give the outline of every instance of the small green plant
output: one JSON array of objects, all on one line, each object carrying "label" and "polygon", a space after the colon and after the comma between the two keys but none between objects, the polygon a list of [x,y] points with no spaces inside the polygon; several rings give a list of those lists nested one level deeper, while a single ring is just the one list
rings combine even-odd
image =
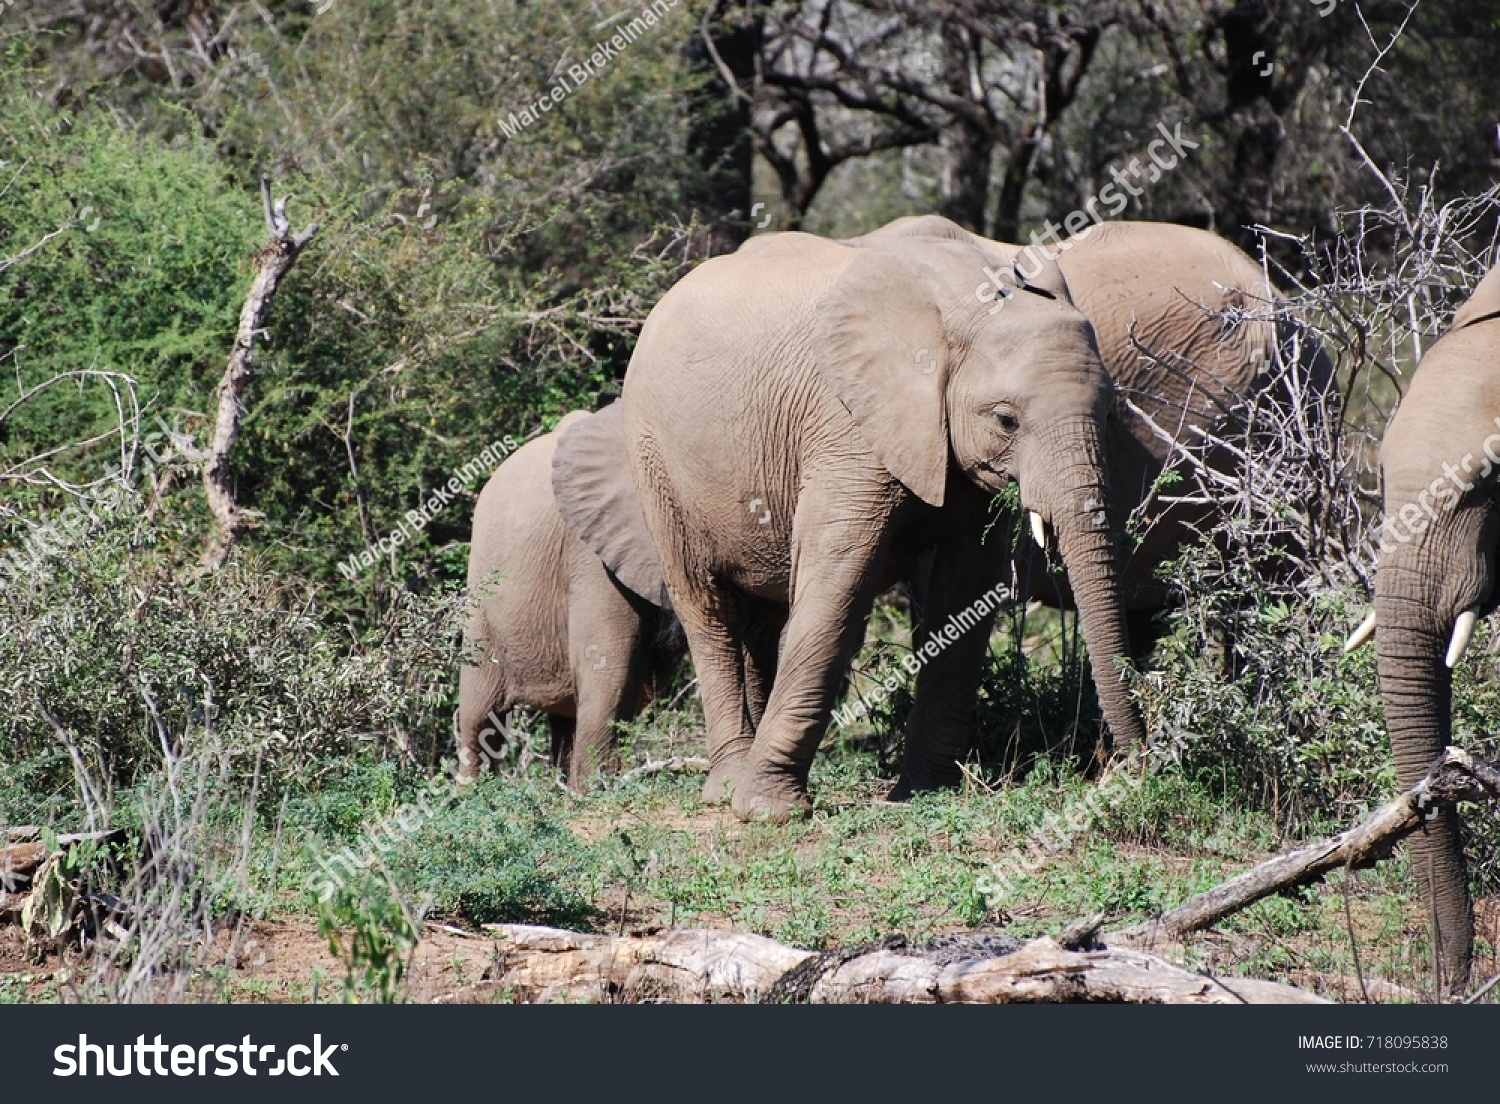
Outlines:
[{"label": "small green plant", "polygon": [[396,1003],[410,955],[419,941],[418,925],[398,898],[388,877],[382,872],[371,872],[357,886],[339,885],[329,899],[318,904],[318,931],[343,965],[343,1003]]}]

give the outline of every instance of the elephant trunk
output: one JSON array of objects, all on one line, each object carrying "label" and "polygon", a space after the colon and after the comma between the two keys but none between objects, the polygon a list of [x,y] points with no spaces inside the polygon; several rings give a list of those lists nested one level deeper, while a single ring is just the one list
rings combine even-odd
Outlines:
[{"label": "elephant trunk", "polygon": [[[1454,621],[1442,598],[1433,567],[1408,563],[1420,550],[1407,544],[1382,564],[1377,575],[1376,614],[1379,681],[1399,785],[1403,791],[1419,781],[1451,740],[1451,673],[1445,661]],[[1466,866],[1462,848],[1459,817],[1454,809],[1446,809],[1409,840],[1409,856],[1419,892],[1436,930],[1432,933],[1447,992],[1460,992],[1467,986],[1472,956],[1473,929]]]},{"label": "elephant trunk", "polygon": [[1117,749],[1144,746],[1146,738],[1144,722],[1131,700],[1118,661],[1130,658],[1128,629],[1121,588],[1121,557],[1117,534],[1111,525],[1102,428],[1090,422],[1065,428],[1046,454],[1049,459],[1065,458],[1063,467],[1044,472],[1046,492],[1027,496],[1041,505],[1037,509],[1056,531],[1059,550],[1068,573],[1104,717]]}]

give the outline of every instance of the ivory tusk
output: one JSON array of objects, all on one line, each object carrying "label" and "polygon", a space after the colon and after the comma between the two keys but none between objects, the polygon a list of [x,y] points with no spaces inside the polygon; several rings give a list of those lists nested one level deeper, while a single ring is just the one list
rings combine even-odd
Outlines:
[{"label": "ivory tusk", "polygon": [[1359,648],[1367,643],[1373,638],[1376,627],[1376,612],[1372,609],[1349,637],[1344,645],[1343,652],[1347,654]]},{"label": "ivory tusk", "polygon": [[1454,668],[1463,657],[1469,645],[1477,621],[1478,606],[1471,606],[1460,613],[1456,619],[1445,662],[1448,668]]},{"label": "ivory tusk", "polygon": [[1040,514],[1035,511],[1030,511],[1029,516],[1032,535],[1038,545],[1045,549],[1047,545],[1046,525]]}]

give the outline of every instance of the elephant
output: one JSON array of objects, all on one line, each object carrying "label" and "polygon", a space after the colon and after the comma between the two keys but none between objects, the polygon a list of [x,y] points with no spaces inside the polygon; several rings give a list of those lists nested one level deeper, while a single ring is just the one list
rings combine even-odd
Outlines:
[{"label": "elephant", "polygon": [[[1074,305],[1056,264],[1013,279],[1018,289],[1005,313],[991,318],[972,290],[988,257],[971,243],[945,240],[856,246],[796,232],[757,236],[735,253],[704,262],[661,298],[644,325],[622,386],[623,420],[630,470],[673,607],[682,622],[700,684],[710,762],[705,799],[728,797],[737,817],[778,821],[809,814],[808,774],[876,594],[911,572],[919,552],[935,549],[915,690],[930,719],[928,754],[910,760],[897,788],[908,791],[949,781],[926,773],[930,763],[951,770],[967,744],[973,699],[934,701],[926,683],[953,685],[940,674],[949,664],[977,670],[995,614],[998,559],[983,549],[987,515],[993,496],[1015,483],[1023,506],[1053,528],[1072,579],[1106,721],[1117,741],[1140,743],[1145,732],[1117,664],[1126,663],[1127,633],[1119,591],[1119,534],[1107,524],[1110,478],[1102,457],[1115,388],[1099,357],[1092,326]],[[631,554],[631,529],[600,511],[590,548],[609,566]]]},{"label": "elephant", "polygon": [[525,444],[501,464],[482,490],[475,508],[467,584],[473,606],[464,634],[469,660],[460,671],[459,749],[461,775],[471,778],[496,765],[499,749],[488,742],[512,707],[524,705],[547,713],[554,761],[574,789],[584,787],[592,775],[616,768],[614,723],[632,718],[669,680],[687,650],[679,626],[667,608],[659,568],[642,540],[643,555],[608,570],[567,524],[553,488],[569,486],[576,474],[569,465],[555,463],[560,444],[569,441],[573,454],[599,459],[599,469],[614,472],[614,513],[642,526],[629,484],[618,479],[625,463],[618,402],[597,413],[572,412],[550,433]]},{"label": "elephant", "polygon": [[[1259,265],[1231,243],[1209,232],[1173,224],[1121,220],[1106,222],[1081,231],[1051,248],[1076,304],[1093,326],[1103,362],[1116,386],[1104,447],[1113,492],[1111,525],[1121,527],[1133,512],[1140,520],[1139,542],[1127,550],[1121,580],[1134,660],[1145,658],[1160,627],[1157,615],[1173,600],[1169,585],[1156,570],[1217,521],[1214,504],[1157,503],[1153,492],[1180,448],[1198,443],[1199,431],[1215,432],[1260,394],[1283,383],[1268,370],[1276,362],[1277,346],[1290,338],[1291,321],[1271,319],[1278,299]],[[1010,310],[1003,283],[991,274],[1019,264],[1029,268],[1046,259],[1037,246],[1023,247],[984,239],[939,216],[904,217],[850,242],[889,248],[898,240],[970,242],[990,259],[988,272],[975,291],[975,297]],[[1052,571],[1036,539],[1017,550],[1014,575],[1020,584],[1016,600],[1034,599],[1063,609],[1076,606],[1066,572]],[[1315,341],[1304,340],[1295,369],[1301,398],[1318,417],[1331,417],[1339,402],[1332,363]],[[949,667],[955,686],[932,686],[935,701],[969,700],[982,672]],[[919,701],[907,723],[907,758],[933,745],[923,728],[930,722]],[[1224,449],[1205,458],[1220,471],[1235,472],[1235,454]]]},{"label": "elephant", "polygon": [[[1275,363],[1278,343],[1288,340],[1292,324],[1268,318],[1278,298],[1259,265],[1233,244],[1213,233],[1177,224],[1117,220],[1084,229],[1052,248],[1075,303],[1094,327],[1102,359],[1117,387],[1107,443],[1117,523],[1144,509],[1139,540],[1129,551],[1122,578],[1124,599],[1130,612],[1152,615],[1170,602],[1169,587],[1155,572],[1215,520],[1213,504],[1155,504],[1152,492],[1180,449],[1196,443],[1200,431],[1214,432],[1275,380],[1267,370]],[[1002,266],[1012,266],[1038,250],[984,239],[937,215],[901,218],[853,241],[861,244],[905,237],[971,241]],[[1301,385],[1326,418],[1337,408],[1333,365],[1316,343],[1308,341],[1301,350]],[[1029,597],[1051,604],[1072,605],[1065,573],[1048,578],[1032,570]],[[1222,452],[1208,458],[1214,466],[1232,473],[1232,455]],[[994,303],[998,287],[990,280],[975,292]],[[1149,616],[1131,619],[1144,637]]]},{"label": "elephant", "polygon": [[[1500,279],[1499,266],[1481,280],[1444,335],[1427,350],[1385,432],[1378,455],[1386,517],[1380,532],[1373,613],[1348,641],[1350,650],[1374,637],[1379,683],[1399,785],[1405,790],[1420,780],[1451,740],[1452,669],[1461,661],[1478,618],[1497,609],[1496,554],[1500,538]],[[1434,942],[1448,991],[1459,992],[1467,986],[1472,960],[1473,922],[1459,816],[1448,808],[1409,841],[1409,855],[1419,890],[1435,923]]]}]

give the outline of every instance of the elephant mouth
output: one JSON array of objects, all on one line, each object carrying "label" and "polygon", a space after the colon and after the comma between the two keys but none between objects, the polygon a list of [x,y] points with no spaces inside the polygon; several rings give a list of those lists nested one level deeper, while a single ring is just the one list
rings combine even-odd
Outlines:
[{"label": "elephant mouth", "polygon": [[979,460],[975,466],[975,479],[988,489],[997,492],[1014,482],[1014,477],[1004,468],[989,460]]}]

